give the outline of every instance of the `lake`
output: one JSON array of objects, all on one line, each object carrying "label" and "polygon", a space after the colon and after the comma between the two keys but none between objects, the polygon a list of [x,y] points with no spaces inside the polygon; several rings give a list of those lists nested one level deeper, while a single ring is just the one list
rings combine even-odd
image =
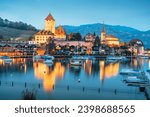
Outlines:
[{"label": "lake", "polygon": [[[139,87],[129,86],[123,82],[123,76],[118,73],[124,68],[130,69],[130,68],[143,70],[146,71],[150,66],[150,59],[134,59],[123,63],[119,62],[106,64],[105,60],[100,60],[100,59],[92,61],[90,60],[85,60],[83,66],[73,66],[69,65],[69,59],[65,58],[63,59],[54,59],[54,65],[50,66],[46,65],[41,61],[37,62],[33,62],[33,60],[28,58],[15,58],[12,63],[8,64],[0,60],[0,99],[17,100],[23,99],[23,92],[27,90],[35,93],[36,99],[41,100],[57,100],[61,99],[66,100],[70,100],[74,99],[79,100],[83,100],[87,99],[91,100],[111,100],[109,99],[116,100],[145,100],[148,98],[145,92],[140,91]],[[149,77],[149,73],[148,74]]]}]

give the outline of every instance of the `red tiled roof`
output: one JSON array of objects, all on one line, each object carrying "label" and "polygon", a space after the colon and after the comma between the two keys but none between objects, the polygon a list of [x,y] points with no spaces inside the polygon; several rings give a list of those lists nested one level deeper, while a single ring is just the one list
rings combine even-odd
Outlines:
[{"label": "red tiled roof", "polygon": [[55,20],[51,14],[49,12],[49,15],[44,19],[47,20],[51,20],[55,21]]}]

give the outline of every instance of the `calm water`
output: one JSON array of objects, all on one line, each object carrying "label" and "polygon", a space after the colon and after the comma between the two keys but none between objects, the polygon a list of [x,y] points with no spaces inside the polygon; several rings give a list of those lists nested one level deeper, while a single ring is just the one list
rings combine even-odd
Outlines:
[{"label": "calm water", "polygon": [[121,62],[116,63],[106,64],[104,60],[98,60],[94,61],[88,60],[85,61],[83,66],[78,67],[78,66],[74,67],[69,65],[68,59],[56,59],[53,66],[48,66],[42,62],[33,62],[32,59],[24,59],[21,58],[12,60],[14,61],[10,64],[5,64],[0,60],[0,99],[22,99],[23,92],[27,89],[30,91],[36,91],[36,98],[39,99],[49,100],[54,99],[131,99],[129,100],[135,99],[139,100],[140,99],[147,99],[147,98],[144,92],[140,92],[139,87],[128,86],[122,81],[123,77],[118,73],[123,68],[128,68],[141,69],[145,71],[150,67],[150,60],[146,59],[135,59],[126,63],[119,63]]}]

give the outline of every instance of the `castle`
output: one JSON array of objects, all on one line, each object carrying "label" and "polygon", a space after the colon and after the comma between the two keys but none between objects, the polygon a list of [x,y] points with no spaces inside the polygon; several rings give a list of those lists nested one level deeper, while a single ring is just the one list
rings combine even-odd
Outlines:
[{"label": "castle", "polygon": [[51,14],[49,12],[49,14],[45,19],[45,26],[44,30],[41,30],[35,34],[35,43],[39,44],[43,44],[48,42],[49,40],[49,39],[64,40],[66,39],[66,33],[62,27],[62,26],[59,25],[58,28],[55,28],[55,20]]}]

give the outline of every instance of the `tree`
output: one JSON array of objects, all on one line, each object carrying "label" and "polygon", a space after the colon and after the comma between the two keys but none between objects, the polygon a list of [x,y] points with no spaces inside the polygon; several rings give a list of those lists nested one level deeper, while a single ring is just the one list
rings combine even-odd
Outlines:
[{"label": "tree", "polygon": [[93,36],[96,36],[96,33],[94,31]]},{"label": "tree", "polygon": [[94,44],[94,46],[99,46],[100,44],[100,40],[98,36],[96,36]]},{"label": "tree", "polygon": [[3,37],[4,36],[0,35],[0,39],[3,39]]},{"label": "tree", "polygon": [[8,27],[17,29],[26,30],[32,30],[36,31],[37,29],[31,25],[25,24],[27,23],[20,22],[16,22],[10,21],[7,19],[2,19],[0,16],[0,26],[4,27]]},{"label": "tree", "polygon": [[0,26],[4,26],[3,20],[0,16]]},{"label": "tree", "polygon": [[80,33],[78,33],[80,32],[76,33],[75,38],[77,41],[81,41],[82,39],[82,37]]}]

